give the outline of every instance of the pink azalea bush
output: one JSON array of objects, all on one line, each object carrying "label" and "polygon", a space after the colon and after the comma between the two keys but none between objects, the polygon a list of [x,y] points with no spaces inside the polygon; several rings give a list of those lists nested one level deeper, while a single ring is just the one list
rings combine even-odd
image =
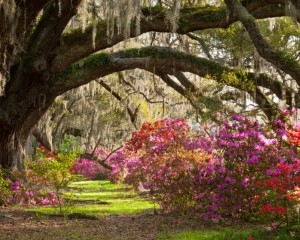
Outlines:
[{"label": "pink azalea bush", "polygon": [[42,193],[44,192],[38,191],[26,190],[26,186],[24,184],[24,188],[19,182],[12,182],[15,183],[13,184],[18,183],[19,187],[18,189],[14,188],[10,188],[12,192],[9,198],[8,205],[14,205],[35,206],[39,206],[48,205],[57,206],[61,204],[64,200],[63,198],[59,198],[57,194],[53,192],[48,192]]},{"label": "pink azalea bush", "polygon": [[[231,121],[224,121],[212,140],[212,144],[214,151],[213,156],[219,161],[218,166],[215,166],[213,171],[218,173],[210,185],[214,194],[210,202],[215,206],[213,213],[218,213],[224,216],[228,216],[232,218],[238,218],[260,212],[262,204],[274,202],[272,194],[264,188],[260,188],[260,183],[267,181],[277,172],[281,172],[277,166],[286,166],[295,165],[296,175],[299,174],[299,162],[297,149],[291,147],[287,144],[282,142],[285,137],[283,133],[279,135],[264,126],[257,121],[238,115],[233,115]],[[286,195],[287,191],[294,189],[296,183],[294,182],[287,186],[281,195]],[[284,124],[278,120],[276,124],[284,128]],[[275,128],[278,133],[280,128]],[[282,202],[276,205],[281,206]]]},{"label": "pink azalea bush", "polygon": [[60,207],[64,200],[61,196],[62,191],[72,179],[72,175],[70,169],[74,164],[75,155],[72,153],[67,153],[55,155],[45,148],[41,147],[38,151],[37,158],[33,161],[27,161],[26,163],[27,169],[23,171],[14,171],[10,172],[9,188],[11,192],[7,203],[10,205],[24,205],[28,206],[37,205],[59,205]]},{"label": "pink azalea bush", "polygon": [[122,150],[113,155],[110,161],[114,167],[111,176],[115,181],[120,182],[124,181],[139,189],[140,183],[153,194],[158,202],[166,209],[174,209],[187,210],[191,207],[194,207],[193,197],[196,193],[197,180],[195,176],[206,163],[206,161],[210,161],[210,155],[201,151],[200,149],[194,149],[189,143],[190,139],[188,135],[190,128],[184,120],[180,119],[163,119],[152,124],[148,123],[143,124],[142,128],[138,132],[134,133],[132,137]]},{"label": "pink azalea bush", "polygon": [[[279,118],[267,127],[257,121],[240,115],[234,115],[228,121],[224,121],[218,126],[207,126],[204,131],[193,132],[183,119],[165,119],[152,123],[144,123],[140,130],[132,134],[132,138],[125,144],[124,148],[112,156],[111,161],[113,168],[111,178],[118,182],[125,182],[138,188],[141,183],[155,198],[161,205],[163,209],[170,210],[192,211],[199,214],[206,220],[219,221],[224,218],[237,219],[255,214],[266,214],[272,208],[276,213],[282,216],[295,205],[299,198],[295,192],[299,186],[300,165],[297,148],[292,146],[286,141],[287,137],[286,132],[287,124]],[[280,182],[279,179],[288,179],[279,189],[272,186],[272,181]],[[209,137],[203,133],[210,133]]]},{"label": "pink azalea bush", "polygon": [[95,179],[100,176],[103,176],[108,175],[109,171],[109,170],[105,168],[98,163],[96,161],[85,158],[78,158],[76,161],[74,168],[75,172],[90,180]]},{"label": "pink azalea bush", "polygon": [[[94,160],[86,158],[81,157],[77,159],[73,168],[75,172],[79,174],[88,179],[95,179],[98,177],[106,177],[109,175],[110,171],[109,169],[105,168],[100,164]],[[104,160],[109,155],[109,151],[105,148],[100,146],[101,147],[96,148],[93,154],[96,157],[100,160]]]}]

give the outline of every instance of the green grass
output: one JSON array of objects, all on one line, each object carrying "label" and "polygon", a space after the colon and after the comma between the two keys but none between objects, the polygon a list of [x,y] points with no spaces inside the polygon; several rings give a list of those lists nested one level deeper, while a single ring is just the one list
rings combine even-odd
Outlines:
[{"label": "green grass", "polygon": [[[92,181],[85,180],[85,181],[80,180],[70,184],[68,190],[63,194],[67,202],[63,209],[63,213],[60,213],[58,207],[47,207],[31,208],[30,211],[35,211],[37,215],[41,217],[55,215],[62,215],[68,218],[85,218],[96,219],[101,216],[110,215],[117,215],[141,213],[153,213],[154,209],[154,203],[142,198],[130,188],[125,185],[119,185],[113,184],[106,180]],[[300,239],[285,232],[280,233],[268,232],[263,225],[253,226],[236,225],[232,227],[223,227],[219,225],[215,225],[213,228],[205,227],[195,230],[185,230],[188,228],[169,228],[161,229],[159,234],[157,240],[248,240],[250,236],[253,236],[255,240],[277,240]]]},{"label": "green grass", "polygon": [[196,231],[185,231],[173,234],[171,234],[165,233],[160,235],[160,239],[184,240],[197,240],[195,239],[204,240],[239,240],[248,239],[250,235],[251,237],[250,231],[242,231],[233,233],[233,232],[227,230],[227,231],[207,230],[201,230]]},{"label": "green grass", "polygon": [[260,227],[260,229],[241,228],[237,228],[223,227],[225,228],[213,229],[204,229],[192,231],[182,231],[174,233],[163,233],[159,234],[158,239],[161,240],[248,240],[251,235],[255,240],[285,240],[300,239],[297,236],[283,232],[275,235],[275,232],[271,232],[264,230]]},{"label": "green grass", "polygon": [[[128,214],[146,212],[153,212],[154,204],[152,202],[140,197],[134,190],[124,185],[119,185],[111,183],[107,180],[91,181],[85,180],[87,181],[81,181],[73,182],[69,185],[69,189],[65,192],[63,196],[66,200],[67,203],[63,205],[63,215],[78,214],[89,216],[97,216],[115,214]],[[55,215],[60,214],[58,207],[40,207],[31,209],[29,210],[37,212],[39,214]]]}]

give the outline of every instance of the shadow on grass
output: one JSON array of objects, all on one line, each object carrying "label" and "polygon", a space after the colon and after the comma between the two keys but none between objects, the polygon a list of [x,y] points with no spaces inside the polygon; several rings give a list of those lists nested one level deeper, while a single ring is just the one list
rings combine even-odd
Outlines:
[{"label": "shadow on grass", "polygon": [[[92,191],[90,192],[94,191],[109,192],[127,192],[132,190],[133,189],[128,187],[126,188],[122,188],[108,189],[100,187],[98,188],[93,188],[83,190],[86,192]],[[83,187],[68,187],[67,190],[70,191],[74,191],[74,190],[76,191],[84,189]]]},{"label": "shadow on grass", "polygon": [[72,199],[68,199],[64,202],[66,202],[66,204],[71,206],[74,205],[87,205],[91,204],[106,205],[111,204],[110,202],[99,200],[84,200],[82,199],[78,200]]},{"label": "shadow on grass", "polygon": [[100,181],[87,181],[73,182],[63,195],[65,201],[62,212],[60,213],[58,207],[40,207],[29,210],[37,213],[37,214],[57,216],[59,215],[65,217],[72,216],[77,214],[85,216],[90,216],[90,215],[99,217],[105,215],[118,214],[116,215],[145,213],[153,212],[153,202],[141,197],[130,188],[126,186],[123,187],[112,183],[106,180]]}]

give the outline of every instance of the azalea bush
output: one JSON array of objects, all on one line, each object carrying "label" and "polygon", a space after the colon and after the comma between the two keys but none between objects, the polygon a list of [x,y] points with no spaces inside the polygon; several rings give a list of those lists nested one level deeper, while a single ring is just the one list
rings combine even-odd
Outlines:
[{"label": "azalea bush", "polygon": [[180,119],[165,119],[152,123],[144,123],[140,130],[134,133],[123,149],[114,154],[110,161],[114,167],[111,177],[118,182],[124,181],[138,189],[142,187],[150,191],[158,202],[166,209],[179,209],[185,211],[194,207],[193,197],[197,192],[197,180],[195,176],[206,163],[206,161],[210,161],[210,155],[194,147],[189,144],[190,136],[189,137],[190,128],[184,120]]},{"label": "azalea bush", "polygon": [[104,175],[108,174],[108,170],[107,170],[100,165],[100,164],[93,160],[86,158],[82,158],[82,157],[77,159],[75,165],[74,164],[74,169],[75,173],[79,174],[84,177],[91,180],[94,179],[95,179],[100,176],[104,176]]},{"label": "azalea bush", "polygon": [[41,149],[39,153],[39,157],[33,161],[29,161],[26,163],[28,168],[31,170],[36,177],[40,178],[40,181],[45,182],[49,184],[54,187],[57,191],[62,188],[66,187],[68,183],[72,180],[72,175],[70,170],[74,164],[74,161],[76,157],[76,154],[72,152],[60,153],[55,155],[45,149]]},{"label": "azalea bush", "polygon": [[31,189],[33,188],[28,187],[28,184],[22,184],[21,182],[17,181],[11,181],[10,187],[11,193],[9,197],[8,205],[35,206],[51,205],[56,206],[54,205],[59,205],[63,202],[63,198],[59,199],[59,197],[56,193],[47,191],[46,189],[38,189],[35,187],[36,190]]},{"label": "azalea bush", "polygon": [[[84,157],[78,157],[73,168],[74,172],[81,175],[86,178],[89,179],[107,178],[110,172],[110,170],[106,168],[104,168],[101,164],[96,161],[95,160]],[[105,148],[101,146],[97,147],[93,153],[94,157],[100,160],[105,160],[109,154],[109,151]]]},{"label": "azalea bush", "polygon": [[[223,170],[218,175],[216,196],[219,209],[218,211],[231,217],[249,216],[263,211],[264,204],[270,204],[274,203],[274,195],[270,190],[266,184],[271,179],[277,174],[282,174],[281,167],[293,165],[299,170],[299,162],[297,150],[286,143],[281,142],[287,137],[283,134],[278,134],[260,123],[249,118],[238,115],[233,115],[231,121],[224,121],[222,126],[216,134],[214,141],[215,157],[221,159]],[[276,195],[277,202],[276,209],[281,209],[281,214],[285,214],[287,205],[285,196],[287,192],[295,188],[295,182],[291,182],[283,187],[284,189]],[[283,123],[276,122],[278,126],[286,127]],[[280,132],[278,127],[275,131]]]},{"label": "azalea bush", "polygon": [[60,153],[56,155],[45,148],[42,147],[37,150],[37,155],[34,160],[28,161],[26,163],[26,170],[22,171],[15,171],[11,172],[10,185],[11,194],[9,200],[9,204],[14,205],[25,205],[29,206],[38,205],[57,205],[61,206],[64,200],[61,196],[63,190],[72,179],[72,174],[70,170],[74,164],[76,156],[75,152],[68,152]]},{"label": "azalea bush", "polygon": [[163,209],[170,210],[192,211],[199,214],[206,220],[219,221],[223,219],[248,219],[253,215],[265,217],[271,221],[277,219],[288,220],[288,213],[292,211],[299,200],[298,192],[300,169],[297,147],[290,144],[287,138],[291,136],[287,131],[288,124],[282,119],[278,119],[268,125],[264,125],[253,119],[239,115],[233,115],[229,120],[222,121],[220,125],[213,125],[204,127],[197,132],[191,130],[187,123],[181,119],[165,119],[152,123],[144,123],[140,130],[132,134],[131,138],[122,149],[112,156],[111,161],[113,165],[112,178],[118,182],[125,182],[139,188],[141,185],[149,191],[161,205]]}]

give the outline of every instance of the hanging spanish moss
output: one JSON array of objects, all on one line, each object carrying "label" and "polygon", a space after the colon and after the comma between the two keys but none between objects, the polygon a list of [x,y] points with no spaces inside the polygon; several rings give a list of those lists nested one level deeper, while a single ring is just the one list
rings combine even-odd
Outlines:
[{"label": "hanging spanish moss", "polygon": [[286,104],[287,102],[286,91],[287,93],[286,89],[287,91],[286,81],[284,80],[282,84],[282,100],[281,102],[283,103],[279,104],[279,108],[281,109],[285,109],[287,104]]},{"label": "hanging spanish moss", "polygon": [[269,21],[269,29],[272,33],[275,29],[276,27],[276,18],[270,18]]},{"label": "hanging spanish moss", "polygon": [[[79,9],[79,14],[81,22],[82,29],[84,32],[88,25],[92,25],[93,31],[93,46],[94,44],[97,28],[96,26],[98,21],[105,21],[106,25],[106,29],[107,41],[110,42],[112,38],[116,35],[122,35],[124,39],[128,39],[132,35],[140,36],[140,23],[143,16],[141,10],[144,7],[157,5],[157,1],[135,0],[83,0]],[[180,9],[185,2],[186,1],[180,0],[175,0],[170,4],[169,2],[163,3],[163,7],[165,7],[167,11],[167,19],[170,25],[171,32],[175,33],[178,26],[177,23],[178,22]],[[135,32],[131,31],[135,28]],[[198,2],[203,2],[201,1],[195,1]]]},{"label": "hanging spanish moss", "polygon": [[285,15],[291,17],[291,18],[296,25],[297,23],[297,10],[295,6],[294,5],[291,0],[285,0]]},{"label": "hanging spanish moss", "polygon": [[88,24],[91,24],[93,28],[93,45],[95,45],[94,41],[96,36],[97,22],[101,20],[105,20],[107,27],[107,40],[110,41],[116,34],[120,35],[121,33],[126,40],[130,35],[131,29],[133,22],[135,26],[137,36],[140,32],[141,7],[145,5],[145,1],[137,0],[83,0],[80,8],[79,9],[79,15],[81,20],[82,28],[84,32]]},{"label": "hanging spanish moss", "polygon": [[254,49],[253,54],[253,63],[252,61],[253,69],[254,73],[257,75],[261,73],[262,69],[261,70],[262,66],[261,67],[262,63],[262,59],[257,51],[257,50]]},{"label": "hanging spanish moss", "polygon": [[88,14],[88,1],[84,0],[83,0],[78,10],[78,15],[81,22],[82,31],[85,32],[87,26]]},{"label": "hanging spanish moss", "polygon": [[172,8],[168,15],[168,18],[170,22],[171,26],[172,32],[175,33],[178,27],[178,24],[177,24],[179,17],[179,13],[181,5],[181,1],[179,0],[174,0],[173,3],[173,4]]}]

